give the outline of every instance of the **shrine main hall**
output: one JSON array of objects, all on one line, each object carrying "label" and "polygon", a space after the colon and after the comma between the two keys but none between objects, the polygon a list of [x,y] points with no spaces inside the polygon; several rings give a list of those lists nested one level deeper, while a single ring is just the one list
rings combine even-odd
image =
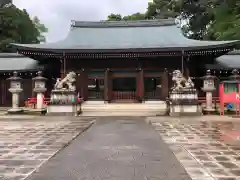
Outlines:
[{"label": "shrine main hall", "polygon": [[[202,83],[199,79],[205,72],[208,65],[215,73],[219,73],[221,69],[217,68],[218,58],[234,50],[240,41],[204,41],[189,39],[183,35],[180,27],[175,23],[175,19],[162,19],[160,20],[129,21],[103,22],[92,22],[72,21],[70,28],[69,33],[65,39],[54,43],[36,44],[12,44],[12,47],[16,49],[18,53],[14,58],[4,57],[6,64],[11,62],[15,58],[15,62],[12,68],[6,68],[0,71],[2,82],[6,84],[5,79],[11,76],[14,70],[18,71],[20,76],[24,79],[24,93],[21,99],[24,100],[33,96],[32,87],[32,79],[38,70],[42,69],[44,77],[48,78],[47,85],[48,90],[45,96],[49,96],[57,78],[65,76],[68,72],[73,71],[78,74],[76,83],[77,91],[84,100],[101,100],[107,102],[119,102],[123,101],[136,102],[141,102],[149,100],[165,100],[168,96],[169,90],[171,87],[171,74],[173,70],[178,69],[187,77],[191,77],[197,89],[200,91]],[[5,91],[5,98],[3,94],[1,98],[2,103],[8,101],[7,96],[7,85],[2,85],[1,92]]]}]

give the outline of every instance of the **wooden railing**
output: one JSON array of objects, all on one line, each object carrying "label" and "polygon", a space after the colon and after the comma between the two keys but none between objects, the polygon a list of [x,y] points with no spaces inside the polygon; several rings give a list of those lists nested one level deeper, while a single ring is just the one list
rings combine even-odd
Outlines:
[{"label": "wooden railing", "polygon": [[152,92],[144,92],[144,99],[160,99],[160,95],[159,92],[155,91],[150,91]]},{"label": "wooden railing", "polygon": [[[29,98],[25,101],[24,105],[25,103],[25,107],[30,108],[36,108],[37,100],[37,98],[33,97]],[[44,106],[47,106],[49,104],[50,100],[50,98],[44,98],[43,102]]]},{"label": "wooden railing", "polygon": [[112,96],[113,94],[113,99],[116,100],[120,100],[124,99],[135,100],[137,99],[136,94],[136,92],[134,91],[129,91],[125,92],[119,91],[113,91],[113,92]]},{"label": "wooden railing", "polygon": [[95,100],[93,99],[99,100],[103,100],[104,98],[104,91],[88,91],[88,99],[91,100]]}]

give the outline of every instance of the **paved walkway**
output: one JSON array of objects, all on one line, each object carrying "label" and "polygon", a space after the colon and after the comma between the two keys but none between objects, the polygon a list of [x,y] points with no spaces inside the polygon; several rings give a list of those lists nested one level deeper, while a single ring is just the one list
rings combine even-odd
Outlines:
[{"label": "paved walkway", "polygon": [[0,118],[0,180],[22,180],[29,176],[33,172],[40,166],[53,156],[73,139],[91,125],[93,118],[70,118],[66,119],[66,117],[41,117],[29,118],[27,119],[23,117],[21,119],[16,116],[11,116],[6,119]]},{"label": "paved walkway", "polygon": [[139,118],[125,119],[119,117],[119,121],[117,118],[107,120],[101,119],[86,132],[77,138],[67,147],[61,151],[38,170],[39,171],[34,173],[26,180],[109,180],[191,180],[191,179],[173,154],[152,127]]},{"label": "paved walkway", "polygon": [[182,164],[193,180],[240,180],[240,123],[239,118],[232,118],[224,116],[220,117],[218,116],[205,116],[201,117],[187,117],[177,118],[155,117],[147,118],[162,138],[169,146],[172,150],[177,158]]}]

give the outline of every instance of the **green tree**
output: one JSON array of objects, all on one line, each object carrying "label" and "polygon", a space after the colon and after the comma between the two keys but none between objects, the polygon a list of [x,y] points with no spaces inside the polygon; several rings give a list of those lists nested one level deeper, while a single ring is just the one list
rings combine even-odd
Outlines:
[{"label": "green tree", "polygon": [[20,43],[24,44],[31,43],[39,43],[39,30],[31,19],[29,15],[26,10],[21,10],[16,7],[16,6],[12,5],[10,6],[5,6],[0,8],[0,51],[5,52],[11,51],[11,48],[9,48],[9,44],[14,42],[15,43]]},{"label": "green tree", "polygon": [[188,22],[185,28],[188,32],[192,32],[189,34],[191,38],[196,39],[219,40],[223,40],[238,39],[240,38],[239,33],[239,26],[240,4],[238,0],[207,0],[209,1],[203,0],[180,0],[171,2],[173,11],[178,12],[182,20],[186,20]]},{"label": "green tree", "polygon": [[122,19],[126,21],[135,20],[145,20],[146,18],[145,14],[137,13],[134,14],[126,16],[125,15]]},{"label": "green tree", "polygon": [[48,30],[45,26],[45,25],[40,22],[39,18],[35,16],[32,21],[33,21],[34,24],[38,31],[38,40],[41,42],[46,42],[46,38],[45,38],[44,34],[48,32]]},{"label": "green tree", "polygon": [[107,18],[107,21],[121,21],[122,20],[122,16],[119,14],[112,14],[114,13],[110,14]]},{"label": "green tree", "polygon": [[107,19],[107,21],[123,21],[138,20],[142,20],[146,19],[145,14],[137,13],[131,14],[133,15],[123,16],[119,14],[113,14],[113,13],[109,15]]},{"label": "green tree", "polygon": [[148,3],[148,7],[146,13],[146,18],[149,19],[158,19],[173,18],[178,16],[179,14],[179,12],[174,11],[174,9],[172,7],[173,3],[171,1],[167,0],[153,0],[153,2]]},{"label": "green tree", "polygon": [[153,0],[153,2],[149,3],[147,10],[145,14],[137,13],[127,16],[123,17],[119,14],[111,14],[108,18],[108,20],[134,20],[151,19],[178,18],[184,25],[182,28],[184,34],[190,38],[199,40],[203,39],[210,40],[223,40],[240,39],[240,0],[169,0]]},{"label": "green tree", "polygon": [[214,18],[213,13],[213,9],[215,8],[215,4],[217,0],[207,0],[209,1],[203,0],[181,0],[177,1],[171,1],[171,9],[179,14],[179,18],[187,23],[184,27],[186,31],[191,32],[188,37],[195,39],[203,39],[206,34],[207,27],[209,24]]},{"label": "green tree", "polygon": [[228,0],[230,1],[225,1],[215,7],[213,12],[214,16],[214,20],[210,23],[208,29],[207,27],[207,32],[206,37],[210,39],[223,40],[233,40],[240,39],[240,2],[233,0]]}]

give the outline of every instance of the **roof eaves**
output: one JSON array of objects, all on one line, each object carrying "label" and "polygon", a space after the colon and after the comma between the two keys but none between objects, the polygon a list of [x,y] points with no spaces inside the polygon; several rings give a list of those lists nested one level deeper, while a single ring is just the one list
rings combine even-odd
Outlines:
[{"label": "roof eaves", "polygon": [[0,53],[0,58],[14,58],[19,57],[20,58],[25,57],[21,54],[15,53]]},{"label": "roof eaves", "polygon": [[240,50],[238,49],[234,49],[234,50],[229,52],[227,55],[240,55]]},{"label": "roof eaves", "polygon": [[[32,72],[41,71],[39,70],[44,70],[44,67],[35,67],[37,68],[33,68],[27,69],[29,68],[23,69],[21,69],[17,70],[19,69],[14,69],[14,71],[21,72],[26,72],[27,71]],[[0,69],[0,72],[13,72],[13,70],[8,69],[4,70],[5,69]]]},{"label": "roof eaves", "polygon": [[225,43],[217,44],[213,45],[201,46],[181,47],[173,47],[145,48],[136,48],[116,49],[66,49],[46,48],[40,48],[32,46],[29,46],[21,44],[11,44],[15,46],[16,46],[17,49],[21,51],[21,50],[30,51],[40,52],[57,53],[57,54],[66,52],[75,53],[108,53],[112,52],[116,53],[127,52],[135,52],[133,53],[142,52],[160,52],[179,51],[197,51],[195,50],[202,51],[208,49],[227,48],[229,47],[234,48],[240,41],[238,40],[234,41],[229,41]]}]

